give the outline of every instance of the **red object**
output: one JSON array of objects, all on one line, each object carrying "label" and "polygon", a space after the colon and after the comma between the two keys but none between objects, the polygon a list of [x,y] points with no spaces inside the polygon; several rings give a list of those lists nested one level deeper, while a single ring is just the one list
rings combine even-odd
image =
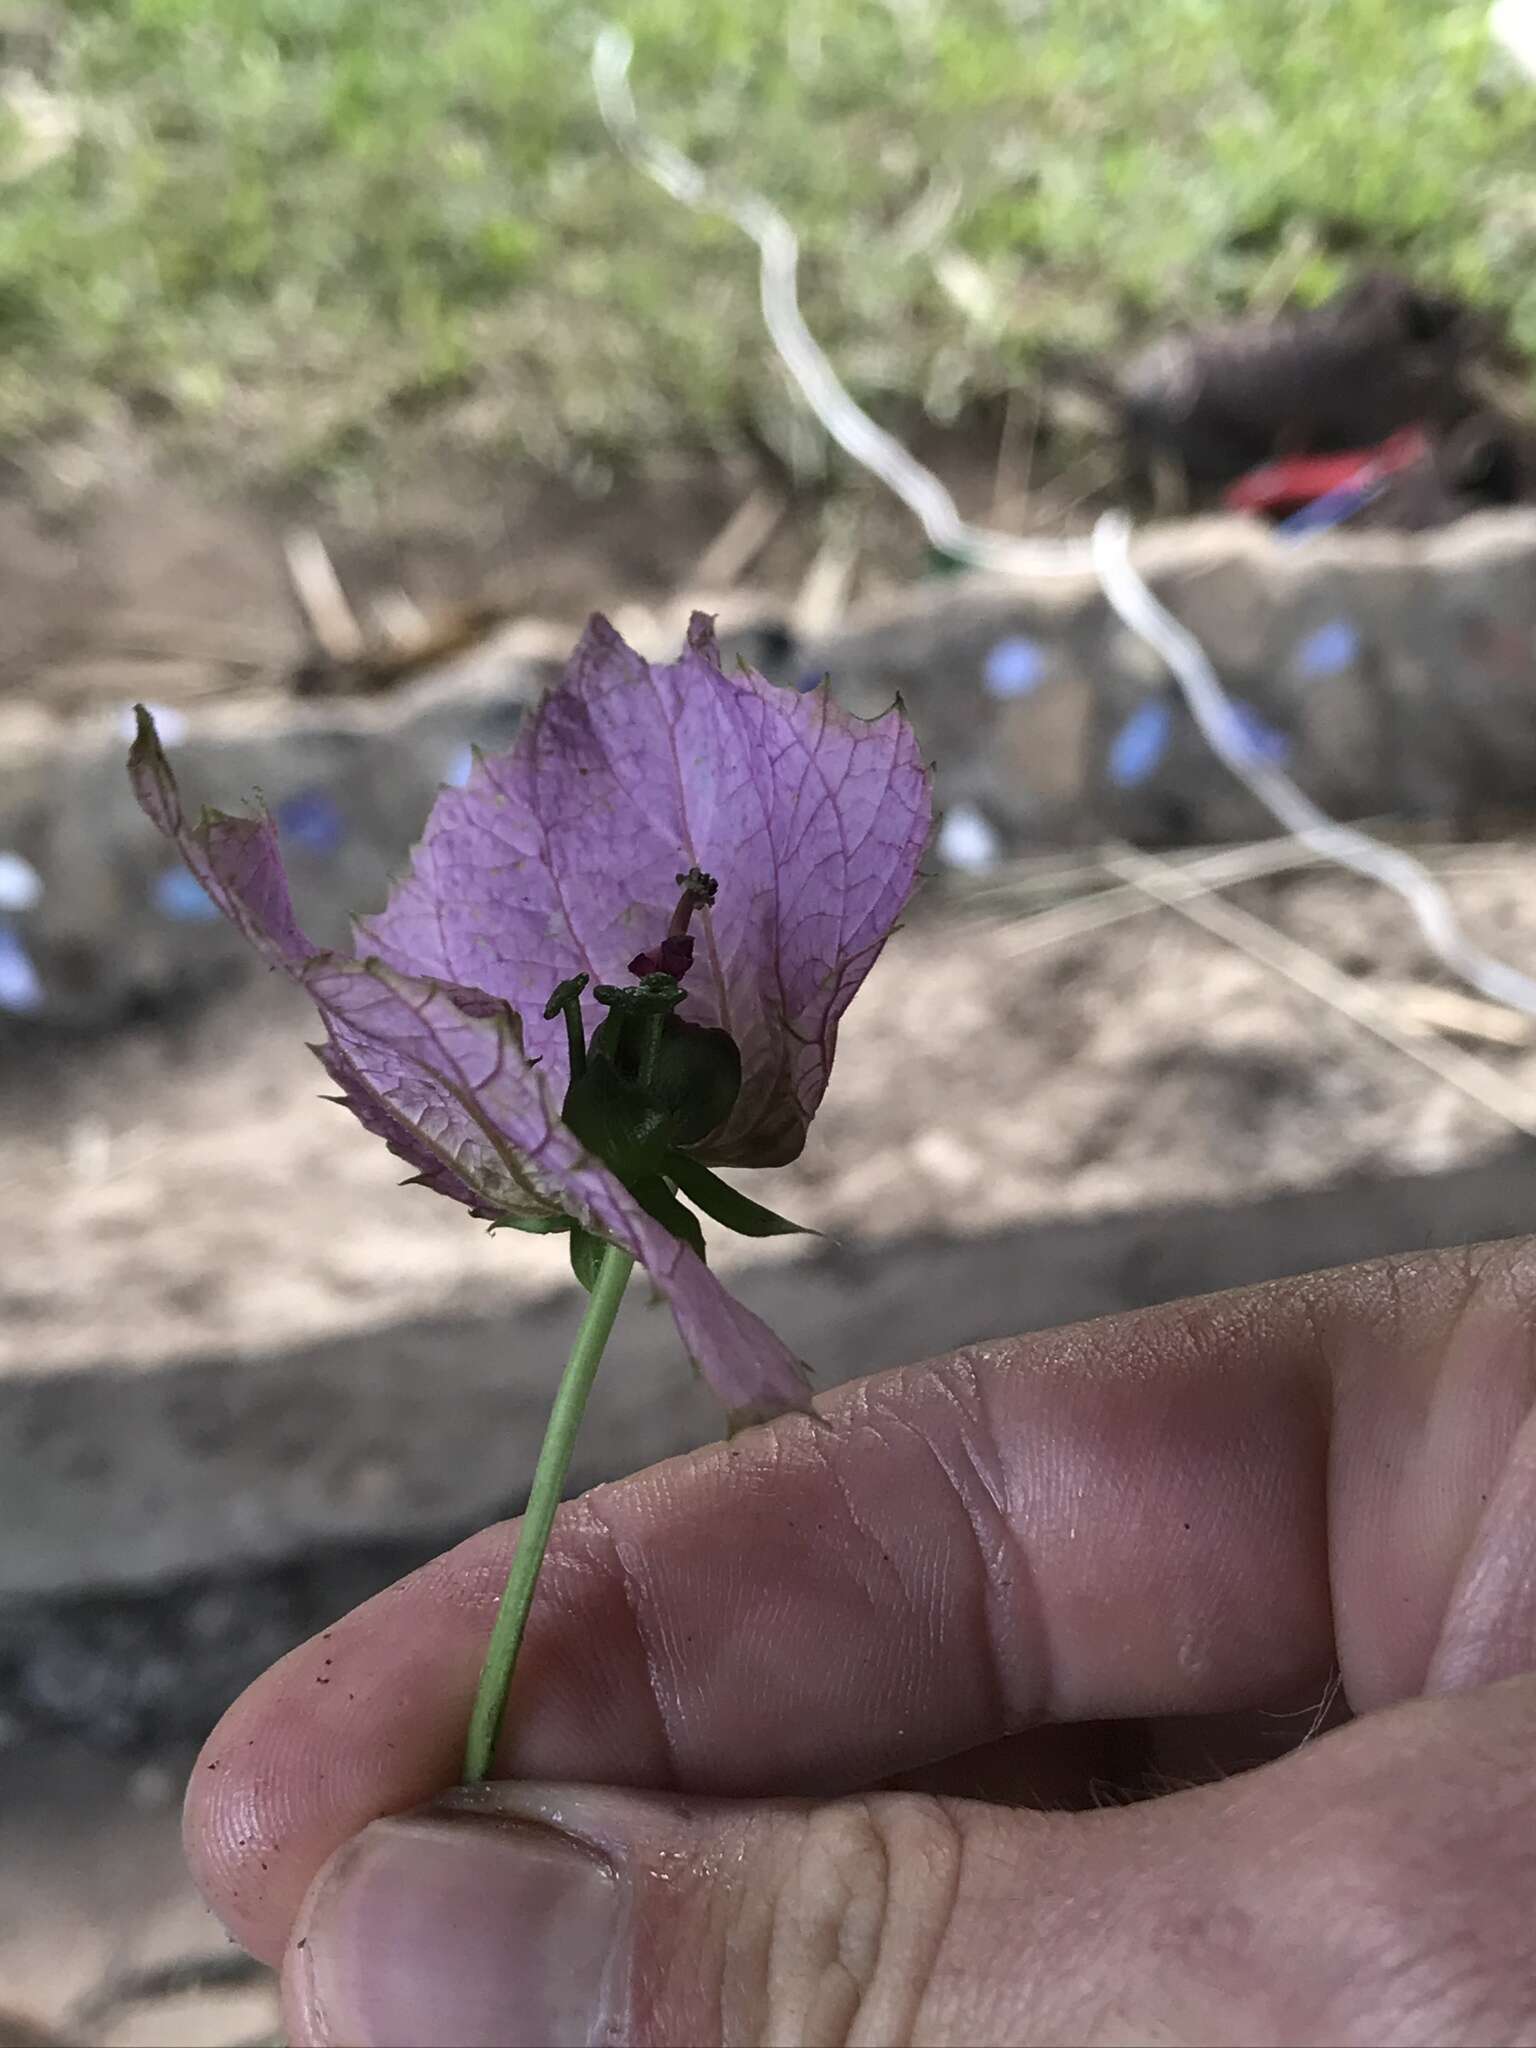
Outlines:
[{"label": "red object", "polygon": [[1363,487],[1415,464],[1428,454],[1428,442],[1421,428],[1414,426],[1399,431],[1375,447],[1333,454],[1298,456],[1262,465],[1237,480],[1223,495],[1223,505],[1232,510],[1280,515],[1306,506],[1334,491],[1356,485]]}]

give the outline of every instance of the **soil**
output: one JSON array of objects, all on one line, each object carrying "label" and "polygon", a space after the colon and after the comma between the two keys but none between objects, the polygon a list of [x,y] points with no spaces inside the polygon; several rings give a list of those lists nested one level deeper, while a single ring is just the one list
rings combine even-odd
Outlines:
[{"label": "soil", "polygon": [[0,2042],[15,2048],[62,2048],[87,2041],[108,2048],[212,2048],[279,2039],[276,1988],[270,1974],[233,1949],[219,1924],[194,1893],[180,1850],[179,1798],[192,1752],[172,1749],[151,1763],[110,1758],[62,1740],[0,1758],[0,1798],[8,1821],[0,1857]]},{"label": "soil", "polygon": [[[1432,1172],[1480,1158],[1510,1139],[1506,1122],[1297,988],[1163,908],[1033,951],[1029,925],[954,887],[932,890],[910,927],[897,936],[846,1020],[832,1089],[802,1160],[762,1190],[787,1214],[846,1243],[874,1245],[927,1232],[971,1234],[1164,1204],[1246,1200],[1362,1174]],[[26,1374],[117,1359],[126,1369],[194,1355],[254,1355],[333,1331],[368,1329],[512,1290],[531,1298],[567,1284],[556,1244],[489,1236],[451,1205],[396,1185],[395,1162],[319,1094],[323,1085],[305,1049],[307,1010],[273,981],[174,1025],[145,1023],[103,1045],[54,1048],[0,1083],[7,1142],[0,1191],[0,1370]],[[1405,909],[1346,875],[1306,873],[1247,883],[1230,896],[1344,967],[1390,988],[1439,981]],[[1536,850],[1505,844],[1467,851],[1447,879],[1472,935],[1523,964],[1536,958]],[[1536,1046],[1478,1045],[1476,1055],[1516,1084],[1536,1089]],[[721,1264],[795,1256],[793,1240],[766,1246],[721,1245]],[[867,1332],[865,1358],[902,1357],[902,1332]]]},{"label": "soil", "polygon": [[[1208,1280],[1190,1245],[1258,1197],[1348,1185],[1328,1214],[1261,1212],[1224,1255],[1235,1279],[1456,1235],[1455,1205],[1395,1205],[1386,1181],[1509,1156],[1510,1125],[1294,986],[1163,908],[1041,945],[1021,906],[1040,898],[1001,875],[980,889],[933,886],[849,1013],[830,1096],[802,1160],[761,1191],[846,1249],[812,1251],[820,1303],[843,1288],[861,1308],[818,1362],[827,1381],[1015,1326],[1159,1298]],[[513,1296],[528,1317],[571,1291],[556,1244],[489,1237],[449,1204],[397,1187],[394,1162],[320,1095],[304,1004],[271,980],[99,1039],[57,1037],[0,1070],[0,1374],[17,1391],[81,1379],[80,1399],[235,1358],[255,1363],[332,1338],[374,1355],[388,1329],[422,1366],[452,1373]],[[116,447],[37,462],[0,499],[0,700],[54,718],[104,704],[274,690],[307,649],[280,558],[284,530],[318,521],[357,603],[401,586],[419,603],[487,601],[573,626],[590,606],[672,599],[760,476],[704,464],[640,484],[590,478],[580,490],[443,470],[360,503],[236,502],[158,473],[139,450]],[[0,1794],[12,1850],[0,1860],[0,1978],[6,2006],[68,2030],[107,1976],[220,1950],[179,1866],[173,1811],[187,1743],[256,1668],[455,1532],[420,1529],[381,1549],[322,1548],[264,1568],[12,1602],[0,1614]],[[1405,910],[1351,877],[1305,873],[1242,885],[1229,897],[1378,988],[1442,986]],[[922,561],[904,520],[862,499],[854,569],[838,567],[849,503],[797,505],[750,571],[776,605],[828,607]],[[1466,849],[1445,877],[1472,937],[1522,965],[1536,964],[1536,848],[1515,844]],[[97,2039],[247,2040],[272,2024],[271,1988],[257,1981],[193,2000],[117,2012]],[[1465,1049],[1536,1099],[1536,1044],[1465,1041]],[[1524,1166],[1479,1194],[1475,1215],[1517,1229],[1530,1176]],[[382,1358],[370,1354],[345,1391],[389,1420]],[[720,1249],[726,1267],[805,1257],[783,1244]],[[1183,1221],[1130,1229],[1124,1219],[1175,1206]],[[859,1273],[900,1267],[902,1287],[855,1284]],[[1340,1200],[1353,1218],[1382,1213],[1377,1231],[1338,1224]],[[99,1755],[112,1745],[150,1754],[147,1765]],[[653,1454],[632,1427],[616,1433],[633,1456]],[[678,1408],[677,1432],[716,1426]],[[986,510],[986,479],[976,472],[969,507]],[[85,1430],[67,1399],[62,1427]]]},{"label": "soil", "polygon": [[[281,689],[312,648],[284,563],[283,539],[299,528],[319,531],[365,630],[402,593],[434,619],[481,608],[547,625],[568,646],[588,614],[719,594],[711,549],[749,498],[778,507],[778,514],[724,583],[746,583],[772,615],[799,614],[806,631],[824,632],[844,606],[909,581],[924,570],[927,550],[912,518],[882,487],[853,471],[824,482],[793,480],[770,455],[687,453],[635,473],[592,465],[571,478],[509,469],[491,456],[406,433],[366,480],[313,488],[233,489],[214,476],[167,468],[148,442],[121,428],[78,444],[37,447],[0,464],[0,704],[26,702],[59,714],[146,696],[163,703]],[[1117,472],[1113,457],[1075,432],[1044,438],[1022,468],[1000,408],[992,405],[946,429],[920,419],[901,424],[913,451],[941,474],[968,516],[994,520],[1021,532],[1083,530]]]}]

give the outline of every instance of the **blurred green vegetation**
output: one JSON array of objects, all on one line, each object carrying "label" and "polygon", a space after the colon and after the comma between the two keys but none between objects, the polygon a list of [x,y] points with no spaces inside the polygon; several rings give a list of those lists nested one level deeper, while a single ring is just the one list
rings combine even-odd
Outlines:
[{"label": "blurred green vegetation", "polygon": [[[444,433],[552,466],[775,432],[791,409],[758,319],[753,252],[730,227],[682,211],[616,156],[593,108],[586,63],[597,17],[555,0],[77,0],[54,9],[0,0],[0,57],[76,134],[38,162],[36,94],[0,116],[0,439],[54,428],[123,402],[165,435],[252,474],[278,476],[365,461],[402,417],[440,417]],[[1325,293],[1361,261],[1385,257],[1508,311],[1516,338],[1536,353],[1536,94],[1488,44],[1482,0],[743,0],[629,0],[614,10],[636,37],[634,87],[646,120],[720,172],[774,197],[803,232],[805,310],[863,400],[946,413],[1015,377],[1037,344],[1107,347],[1168,320]]]}]

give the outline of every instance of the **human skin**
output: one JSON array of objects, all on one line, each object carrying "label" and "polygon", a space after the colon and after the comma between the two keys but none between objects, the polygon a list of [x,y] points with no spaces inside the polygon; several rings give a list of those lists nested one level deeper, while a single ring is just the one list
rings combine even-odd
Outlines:
[{"label": "human skin", "polygon": [[272,1669],[228,1712],[195,1768],[185,1820],[193,1869],[236,1938],[282,1967],[294,2043],[1536,2043],[1536,1244],[1518,1243],[1374,1264],[969,1350],[837,1390],[819,1408],[595,1491],[562,1511],[515,1688],[495,1786],[453,1796],[469,1705],[516,1525],[486,1531],[359,1609]]}]

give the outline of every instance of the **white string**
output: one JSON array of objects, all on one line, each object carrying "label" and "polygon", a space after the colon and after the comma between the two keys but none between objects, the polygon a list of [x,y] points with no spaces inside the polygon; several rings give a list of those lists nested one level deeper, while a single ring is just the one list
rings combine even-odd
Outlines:
[{"label": "white string", "polygon": [[1428,945],[1449,971],[1493,1000],[1536,1017],[1536,979],[1476,948],[1463,935],[1448,895],[1423,864],[1406,851],[1384,845],[1358,829],[1334,821],[1285,774],[1246,744],[1237,716],[1200,642],[1165,609],[1132,565],[1129,556],[1130,523],[1120,514],[1105,514],[1095,525],[1091,541],[1094,563],[1107,599],[1121,620],[1162,658],[1174,677],[1202,735],[1212,752],[1293,837],[1323,858],[1392,890],[1409,906]]},{"label": "white string", "polygon": [[1165,661],[1200,732],[1216,757],[1288,833],[1323,859],[1385,886],[1408,904],[1430,948],[1448,971],[1493,1000],[1536,1017],[1536,979],[1482,951],[1464,937],[1447,894],[1418,860],[1328,816],[1290,778],[1246,744],[1240,719],[1200,642],[1161,605],[1129,560],[1130,521],[1118,512],[1097,521],[1090,539],[1024,539],[965,522],[946,486],[854,402],[804,321],[797,295],[798,239],[787,219],[760,194],[723,192],[687,156],[642,127],[627,79],[634,45],[626,29],[609,22],[598,33],[592,53],[592,81],[602,118],[622,151],[680,204],[732,220],[760,252],[760,296],[765,323],[778,353],[827,433],[852,459],[876,476],[912,511],[933,547],[993,573],[1035,578],[1094,573],[1121,622]]},{"label": "white string", "polygon": [[1345,973],[1332,961],[1186,877],[1182,870],[1126,847],[1121,855],[1106,857],[1105,868],[1147,891],[1153,898],[1321,1000],[1526,1135],[1536,1136],[1536,1105],[1528,1088],[1431,1031],[1424,1036],[1405,1030],[1395,1014],[1395,1005],[1373,986]]},{"label": "white string", "polygon": [[827,433],[851,458],[882,481],[914,513],[932,546],[988,570],[1036,577],[1082,573],[1092,568],[1088,544],[1080,539],[1026,541],[966,523],[947,488],[853,400],[806,324],[797,301],[798,236],[781,212],[759,194],[730,194],[712,185],[698,164],[642,127],[627,79],[634,45],[628,31],[610,22],[599,31],[592,52],[592,80],[601,115],[620,149],[671,196],[692,209],[732,220],[756,245],[760,254],[760,296],[764,320],[778,353]]}]

